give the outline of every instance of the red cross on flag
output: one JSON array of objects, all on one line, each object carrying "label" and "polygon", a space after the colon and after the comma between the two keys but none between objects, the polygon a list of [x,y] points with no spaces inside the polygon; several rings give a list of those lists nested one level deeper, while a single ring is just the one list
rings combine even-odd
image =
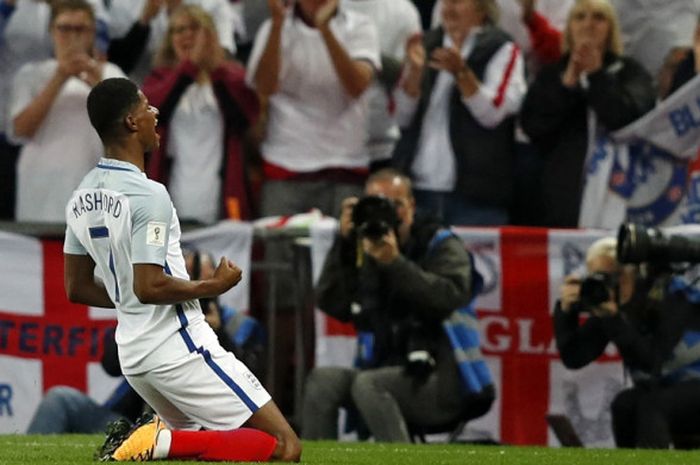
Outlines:
[{"label": "red cross on flag", "polygon": [[0,433],[24,432],[44,392],[55,385],[66,385],[94,394],[94,398],[101,399],[114,387],[114,381],[105,374],[99,365],[104,334],[115,326],[115,311],[98,310],[70,303],[67,299],[63,287],[63,265],[62,242],[57,240],[41,240],[0,232],[0,251],[2,255],[0,262],[0,316]]},{"label": "red cross on flag", "polygon": [[[571,421],[576,431],[586,445],[602,447],[612,445],[609,409],[609,403],[623,385],[623,370],[612,347],[606,356],[582,370],[572,371],[565,368],[559,360],[552,330],[551,313],[564,276],[582,269],[586,248],[604,233],[599,231],[559,231],[535,228],[453,228],[474,256],[477,268],[485,278],[485,287],[477,302],[480,321],[482,350],[496,382],[497,398],[488,414],[469,423],[465,433],[468,439],[490,439],[509,444],[558,445],[558,441],[548,428],[545,417],[549,413],[565,414]],[[354,352],[354,332],[351,326],[343,324],[318,311],[316,318],[317,343],[316,354],[318,365],[351,365]],[[322,224],[312,230],[312,260],[316,279],[335,232],[334,224]]]},{"label": "red cross on flag", "polygon": [[[122,379],[109,377],[100,366],[105,331],[112,331],[116,324],[116,311],[112,309],[97,309],[68,302],[64,289],[62,240],[40,240],[19,235],[0,232],[0,335],[0,433],[24,433],[44,393],[53,386],[62,385],[72,386],[88,394],[99,403],[105,401]],[[253,225],[237,222],[223,222],[214,226],[191,231],[183,235],[183,243],[211,253],[217,263],[221,256],[226,256],[244,270],[242,281],[219,299],[223,304],[246,311],[249,303],[250,260],[253,234]]]}]

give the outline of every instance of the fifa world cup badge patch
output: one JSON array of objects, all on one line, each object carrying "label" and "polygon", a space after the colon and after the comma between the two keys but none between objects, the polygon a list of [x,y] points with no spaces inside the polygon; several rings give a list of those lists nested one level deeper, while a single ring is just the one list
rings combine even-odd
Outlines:
[{"label": "fifa world cup badge patch", "polygon": [[165,246],[166,224],[162,222],[149,222],[147,226],[147,235],[146,239],[147,245],[158,246]]}]

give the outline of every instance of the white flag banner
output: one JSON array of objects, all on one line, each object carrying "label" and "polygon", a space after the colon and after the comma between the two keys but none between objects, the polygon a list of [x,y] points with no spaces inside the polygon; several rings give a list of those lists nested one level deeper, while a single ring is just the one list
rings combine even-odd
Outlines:
[{"label": "white flag banner", "polygon": [[232,261],[243,271],[241,281],[231,289],[220,296],[219,300],[223,304],[242,311],[248,311],[250,299],[251,255],[254,228],[253,224],[233,221],[222,221],[216,225],[183,233],[182,238],[182,244],[211,254],[214,258],[216,266],[221,257],[225,257]]},{"label": "white flag banner", "polygon": [[[589,228],[614,228],[623,222],[632,222],[650,226],[667,226],[683,222],[687,208],[688,170],[689,162],[696,157],[700,143],[700,76],[696,76],[646,115],[627,126],[611,134],[598,131],[592,139],[584,168],[586,182],[582,198],[579,226]],[[590,122],[589,129],[595,131]]]}]

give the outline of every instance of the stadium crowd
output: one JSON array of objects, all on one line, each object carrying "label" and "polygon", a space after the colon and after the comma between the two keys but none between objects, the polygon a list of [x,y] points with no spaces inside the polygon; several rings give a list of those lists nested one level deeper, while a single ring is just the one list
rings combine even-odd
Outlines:
[{"label": "stadium crowd", "polygon": [[100,151],[82,107],[91,85],[108,76],[129,75],[161,111],[159,130],[164,144],[148,161],[147,174],[168,186],[183,220],[208,225],[223,218],[254,219],[262,216],[300,213],[315,208],[337,217],[343,197],[360,193],[368,172],[393,164],[412,177],[419,209],[438,212],[447,224],[578,226],[592,132],[614,131],[641,117],[695,74],[699,40],[694,34],[699,5],[690,0],[660,6],[653,2],[514,0],[471,1],[345,0],[336,1],[154,0],[87,0],[83,2],[4,0],[0,2],[0,135],[1,219],[31,222],[62,222],[62,207],[75,183],[93,164]]},{"label": "stadium crowd", "polygon": [[[157,0],[0,0],[0,219],[37,223],[63,223],[65,205],[77,183],[102,156],[100,142],[87,117],[86,102],[91,88],[107,77],[127,76],[138,83],[151,104],[159,109],[160,147],[146,158],[146,174],[167,186],[180,219],[192,225],[209,225],[226,218],[248,221],[267,216],[302,214],[316,207],[325,215],[347,219],[347,199],[366,195],[367,177],[389,172],[407,186],[418,216],[429,214],[436,224],[493,226],[508,225],[579,228],[587,180],[598,139],[638,120],[700,72],[700,0],[684,0],[662,3],[644,0]],[[465,305],[471,299],[470,258],[465,256],[455,301]],[[434,228],[413,257],[425,278]],[[410,431],[383,432],[368,420],[369,431],[388,440],[407,440]],[[494,394],[490,391],[477,416],[490,407]],[[330,437],[327,431],[313,432],[307,437]],[[454,311],[451,300],[443,312]],[[449,373],[458,385],[460,375]],[[683,159],[688,168],[695,160]]]}]

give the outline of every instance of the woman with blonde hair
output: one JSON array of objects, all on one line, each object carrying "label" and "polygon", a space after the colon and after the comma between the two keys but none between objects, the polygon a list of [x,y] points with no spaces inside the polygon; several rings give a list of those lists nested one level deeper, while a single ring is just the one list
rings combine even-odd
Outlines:
[{"label": "woman with blonde hair", "polygon": [[637,119],[653,108],[656,96],[652,78],[639,63],[623,55],[620,29],[615,12],[608,0],[577,0],[569,14],[563,40],[564,55],[559,61],[543,68],[530,86],[521,111],[521,125],[544,160],[541,184],[541,204],[539,210],[543,212],[543,225],[551,227],[577,227],[583,188],[586,180],[586,163],[592,154],[597,136],[619,129]]},{"label": "woman with blonde hair", "polygon": [[147,163],[147,171],[150,177],[167,185],[180,218],[184,221],[209,224],[224,218],[247,219],[253,217],[243,152],[243,140],[247,129],[255,123],[259,113],[259,104],[256,94],[244,85],[245,70],[240,64],[228,58],[218,38],[212,17],[197,5],[182,5],[170,15],[167,34],[156,56],[154,69],[144,81],[143,90],[151,103],[160,109],[159,130],[161,137],[160,148],[153,153]]}]

